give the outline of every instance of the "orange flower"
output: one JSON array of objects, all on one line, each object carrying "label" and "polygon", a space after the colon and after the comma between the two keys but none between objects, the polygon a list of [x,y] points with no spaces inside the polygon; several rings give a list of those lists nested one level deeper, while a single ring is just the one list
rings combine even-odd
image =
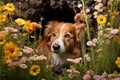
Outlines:
[{"label": "orange flower", "polygon": [[117,40],[116,40],[119,45],[120,45],[120,37],[117,37]]},{"label": "orange flower", "polygon": [[27,31],[31,34],[33,33],[35,29],[30,21],[27,21],[24,26]]},{"label": "orange flower", "polygon": [[119,13],[119,12],[115,10],[111,12],[110,11],[110,15],[113,17],[116,17]]}]

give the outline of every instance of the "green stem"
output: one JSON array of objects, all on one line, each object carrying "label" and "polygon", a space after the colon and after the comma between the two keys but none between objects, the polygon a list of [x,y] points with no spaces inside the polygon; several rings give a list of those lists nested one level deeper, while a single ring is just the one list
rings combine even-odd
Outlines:
[{"label": "green stem", "polygon": [[90,39],[90,35],[89,32],[90,34],[89,27],[87,15],[85,11],[85,5],[84,0],[81,0],[82,2],[84,15],[85,18],[86,28],[87,35],[89,40],[92,40]]},{"label": "green stem", "polygon": [[[84,17],[86,25],[86,29],[85,32],[86,30],[88,40],[91,41],[90,34],[90,30],[88,22],[88,17],[85,11],[85,5],[84,0],[81,0],[82,2],[83,7],[82,5],[84,16]],[[92,59],[92,63],[90,64],[94,65],[95,63],[95,57],[94,53],[93,49],[94,51],[93,47],[90,47],[91,55]],[[86,66],[86,63],[85,64]]]}]

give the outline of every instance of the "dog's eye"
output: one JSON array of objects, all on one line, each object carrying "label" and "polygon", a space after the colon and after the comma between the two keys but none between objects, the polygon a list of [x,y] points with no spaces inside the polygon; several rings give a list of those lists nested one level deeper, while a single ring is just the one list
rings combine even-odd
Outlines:
[{"label": "dog's eye", "polygon": [[65,34],[64,36],[65,38],[69,38],[70,36],[70,34]]},{"label": "dog's eye", "polygon": [[56,33],[54,31],[52,34],[53,37],[56,37]]}]

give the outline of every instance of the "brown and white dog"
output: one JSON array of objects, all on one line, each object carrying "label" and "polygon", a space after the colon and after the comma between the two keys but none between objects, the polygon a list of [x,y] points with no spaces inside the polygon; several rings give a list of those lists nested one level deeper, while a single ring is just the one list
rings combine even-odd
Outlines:
[{"label": "brown and white dog", "polygon": [[50,64],[53,64],[54,68],[58,70],[60,70],[58,69],[66,65],[67,65],[67,60],[65,59],[70,58],[76,58],[81,57],[80,41],[80,29],[76,27],[77,25],[72,23],[68,23],[53,21],[54,22],[50,22],[46,27],[47,27],[45,30],[42,40],[41,40],[39,45],[38,47],[38,51],[41,55],[41,53],[45,53],[48,59],[47,60],[49,61],[46,61]]}]

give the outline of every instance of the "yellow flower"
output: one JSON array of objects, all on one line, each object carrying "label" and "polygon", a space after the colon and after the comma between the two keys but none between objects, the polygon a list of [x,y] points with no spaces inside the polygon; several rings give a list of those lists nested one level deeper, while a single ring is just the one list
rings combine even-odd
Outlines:
[{"label": "yellow flower", "polygon": [[115,64],[119,67],[117,68],[120,68],[120,57],[118,57],[116,61],[115,60]]},{"label": "yellow flower", "polygon": [[14,21],[19,25],[24,25],[25,24],[25,20],[21,19],[23,18],[19,18]]},{"label": "yellow flower", "polygon": [[6,42],[5,37],[5,35],[0,35],[0,45],[5,43]]},{"label": "yellow flower", "polygon": [[14,7],[13,3],[8,3],[4,6],[4,10],[11,11],[9,12],[14,12],[15,10],[15,5]]},{"label": "yellow flower", "polygon": [[7,18],[7,16],[2,14],[0,14],[0,22],[5,22]]},{"label": "yellow flower", "polygon": [[27,31],[31,34],[33,33],[34,29],[35,29],[30,21],[27,21],[24,26]]},{"label": "yellow flower", "polygon": [[3,59],[3,61],[7,63],[11,63],[12,62],[12,58],[11,60],[10,56],[4,56]]},{"label": "yellow flower", "polygon": [[115,10],[111,12],[110,11],[110,15],[113,17],[116,17],[119,13],[119,12]]},{"label": "yellow flower", "polygon": [[4,47],[4,56],[10,56],[11,59],[14,60],[18,57],[19,52],[19,48],[12,42],[7,42]]},{"label": "yellow flower", "polygon": [[118,29],[120,33],[120,25],[118,28]]},{"label": "yellow flower", "polygon": [[116,41],[120,46],[120,37],[117,37]]},{"label": "yellow flower", "polygon": [[107,20],[106,16],[102,15],[98,15],[97,19],[97,23],[100,24],[105,24]]},{"label": "yellow flower", "polygon": [[32,65],[29,71],[31,75],[36,76],[40,73],[40,66],[38,65]]}]

